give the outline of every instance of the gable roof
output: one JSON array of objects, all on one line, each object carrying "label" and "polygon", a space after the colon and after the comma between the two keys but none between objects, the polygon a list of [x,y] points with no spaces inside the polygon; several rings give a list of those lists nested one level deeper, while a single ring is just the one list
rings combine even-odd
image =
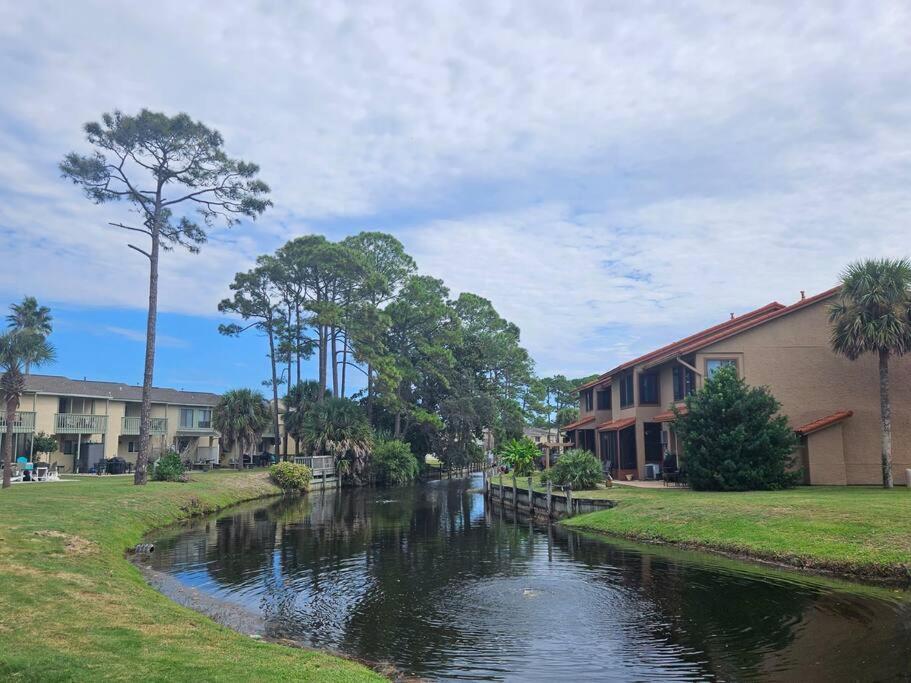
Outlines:
[{"label": "gable roof", "polygon": [[[31,374],[27,377],[25,392],[31,393],[86,397],[128,401],[142,401],[142,386],[119,383],[88,380],[76,380],[61,376]],[[152,387],[152,401],[156,403],[168,403],[188,405],[214,406],[220,397],[217,393],[185,391],[175,389]]]},{"label": "gable roof", "polygon": [[630,427],[636,423],[636,417],[628,417],[615,420],[608,421],[598,425],[597,430],[600,431],[618,431]]},{"label": "gable roof", "polygon": [[563,427],[563,431],[571,431],[583,425],[585,425],[595,420],[595,416],[589,416],[568,424]]},{"label": "gable roof", "polygon": [[575,389],[578,391],[608,381],[617,374],[646,363],[654,365],[664,362],[678,356],[692,353],[710,345],[807,307],[831,297],[838,293],[840,287],[834,287],[816,295],[804,298],[793,304],[786,306],[776,301],[742,315],[706,329],[624,363],[603,374],[596,380]]}]

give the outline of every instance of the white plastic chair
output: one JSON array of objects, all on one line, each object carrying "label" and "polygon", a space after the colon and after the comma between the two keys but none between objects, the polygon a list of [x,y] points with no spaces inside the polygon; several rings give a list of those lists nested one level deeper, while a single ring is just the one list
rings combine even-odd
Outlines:
[{"label": "white plastic chair", "polygon": [[49,468],[44,466],[40,466],[35,469],[35,482],[44,482],[48,481],[49,473]]}]

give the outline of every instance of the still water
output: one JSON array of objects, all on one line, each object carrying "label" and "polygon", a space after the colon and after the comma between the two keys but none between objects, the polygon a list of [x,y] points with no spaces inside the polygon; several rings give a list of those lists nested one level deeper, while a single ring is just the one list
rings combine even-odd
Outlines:
[{"label": "still water", "polygon": [[911,680],[911,603],[903,593],[801,576],[714,557],[612,541],[514,519],[470,490],[480,478],[437,481],[404,489],[318,491],[302,499],[262,502],[157,535],[152,565],[178,583],[255,616],[266,635],[288,638],[376,662],[390,662],[405,674],[432,679],[503,680],[779,680],[784,681]]}]

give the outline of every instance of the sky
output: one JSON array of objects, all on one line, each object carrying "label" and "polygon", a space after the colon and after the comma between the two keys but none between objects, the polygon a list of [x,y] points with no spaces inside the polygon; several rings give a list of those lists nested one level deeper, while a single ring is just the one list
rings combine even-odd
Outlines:
[{"label": "sky", "polygon": [[162,257],[157,385],[216,391],[259,384],[268,374],[263,339],[219,337],[217,305],[235,274],[294,236],[317,232],[335,239],[364,230],[383,230],[398,236],[424,273],[442,278],[454,295],[468,290],[490,299],[502,315],[517,324],[540,374],[588,375],[769,301],[791,302],[834,285],[847,262],[871,256],[906,257],[911,196],[911,4],[887,2],[455,2],[178,2],[0,2],[0,307],[31,294],[53,308],[58,361],[47,373],[140,383],[148,265],[107,222],[128,217],[126,205],[93,206],[56,168],[67,151],[89,152],[81,126],[111,110],[185,112],[222,132],[229,155],[258,163],[275,205],[259,220],[212,232],[200,255],[174,251]]}]

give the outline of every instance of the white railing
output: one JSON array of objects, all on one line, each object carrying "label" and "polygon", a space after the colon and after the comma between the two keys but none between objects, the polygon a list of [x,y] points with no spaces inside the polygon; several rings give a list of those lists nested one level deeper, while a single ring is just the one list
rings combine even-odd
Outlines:
[{"label": "white railing", "polygon": [[[125,435],[138,435],[140,432],[141,418],[125,416],[122,419],[121,433]],[[167,434],[167,418],[153,417],[150,420],[150,433],[156,435]]]},{"label": "white railing", "polygon": [[[14,419],[12,423],[12,433],[30,433],[34,432],[35,424],[35,412],[24,411],[20,411],[15,413]],[[5,410],[0,413],[0,432],[5,433],[6,429],[6,419]]]},{"label": "white railing", "polygon": [[313,472],[334,472],[334,456],[328,455],[320,456],[294,456],[293,461],[298,464],[303,464],[309,466]]},{"label": "white railing", "polygon": [[107,432],[107,415],[101,415],[68,413],[59,413],[55,415],[55,429],[56,433],[102,434]]}]

